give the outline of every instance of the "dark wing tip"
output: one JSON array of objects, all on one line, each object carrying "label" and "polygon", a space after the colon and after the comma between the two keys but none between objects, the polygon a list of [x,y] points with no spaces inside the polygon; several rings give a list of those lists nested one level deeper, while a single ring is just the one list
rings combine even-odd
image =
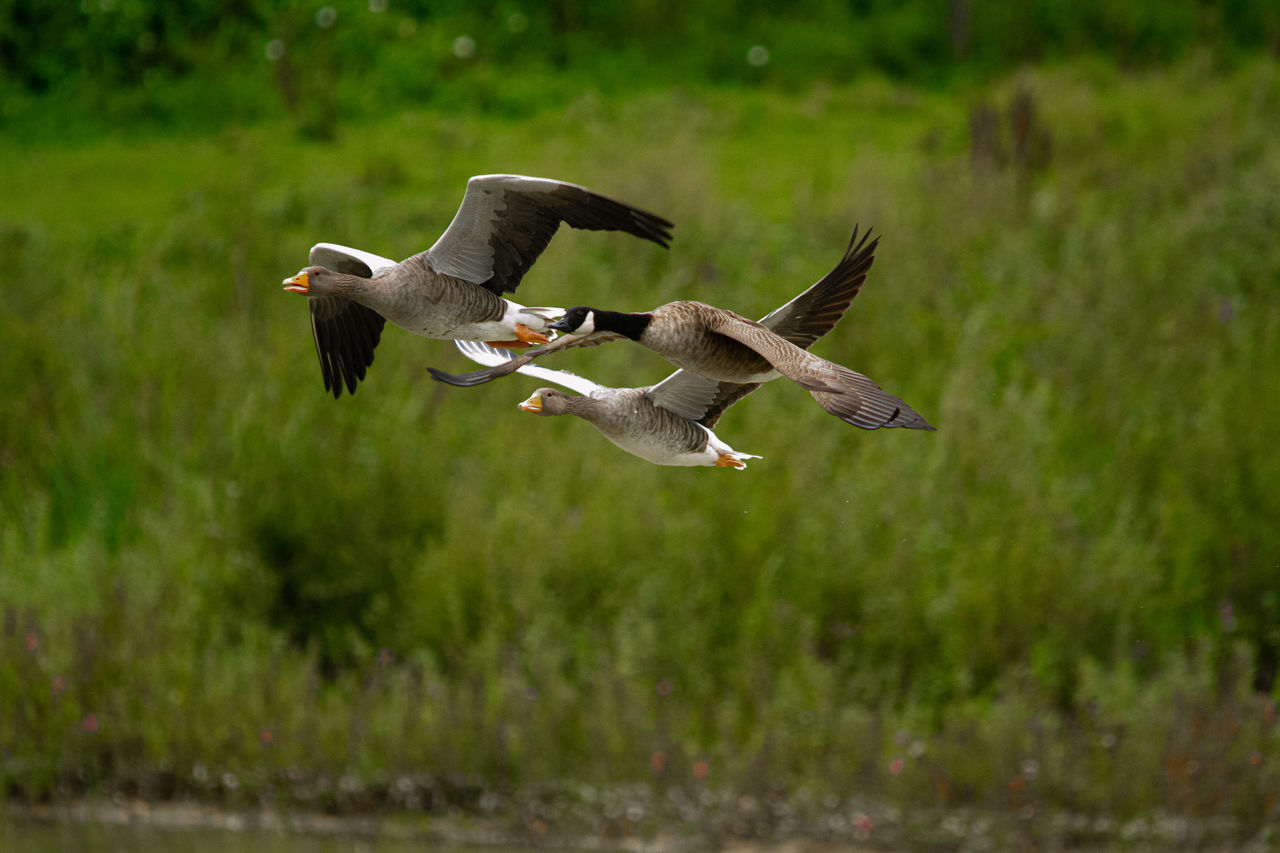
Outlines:
[{"label": "dark wing tip", "polygon": [[878,245],[881,235],[875,235],[875,239],[871,239],[874,229],[870,227],[860,235],[860,223],[856,223],[845,255],[846,258],[852,258],[862,254],[872,254]]},{"label": "dark wing tip", "polygon": [[636,220],[637,226],[632,233],[656,243],[664,248],[668,248],[673,238],[671,231],[675,224],[660,216],[633,207],[631,216]]},{"label": "dark wing tip", "polygon": [[866,276],[874,261],[874,256],[880,240],[880,234],[872,238],[872,229],[868,228],[864,233],[859,234],[859,225],[855,224],[850,242],[841,262],[837,267],[843,274],[845,278],[849,279]]},{"label": "dark wing tip", "polygon": [[860,428],[870,430],[885,428],[904,428],[937,431],[922,416],[901,399],[886,392],[870,378],[841,367],[839,373],[844,387],[836,393],[811,391],[812,396],[824,409],[847,423]]},{"label": "dark wing tip", "polygon": [[557,181],[555,189],[528,191],[509,186],[504,189],[504,205],[497,214],[488,242],[493,252],[492,275],[482,284],[498,295],[515,291],[524,275],[547,246],[562,222],[575,229],[621,231],[653,242],[665,248],[669,246],[673,224],[665,218],[574,184]]},{"label": "dark wing tip", "polygon": [[432,367],[427,367],[428,371],[434,380],[459,387],[473,387],[488,382],[495,377],[492,370],[488,368],[461,374],[450,374]]},{"label": "dark wing tip", "polygon": [[558,196],[561,203],[557,216],[572,227],[591,230],[619,230],[668,248],[672,239],[671,229],[675,227],[672,222],[661,216],[586,188],[564,183]]},{"label": "dark wing tip", "polygon": [[333,393],[335,400],[342,395],[344,381],[349,394],[354,394],[359,381],[363,380],[374,359],[374,351],[379,341],[385,320],[381,315],[371,309],[353,302],[343,303],[315,300],[310,303],[313,337],[326,391]]},{"label": "dark wing tip", "polygon": [[913,429],[920,429],[926,431],[937,431],[937,428],[930,424],[921,416],[914,412],[915,418],[907,422],[899,424],[890,423],[885,426],[900,426]]},{"label": "dark wing tip", "polygon": [[926,419],[913,409],[904,403],[894,409],[893,413],[881,426],[886,427],[899,427],[929,431],[936,431],[935,427],[928,423]]}]

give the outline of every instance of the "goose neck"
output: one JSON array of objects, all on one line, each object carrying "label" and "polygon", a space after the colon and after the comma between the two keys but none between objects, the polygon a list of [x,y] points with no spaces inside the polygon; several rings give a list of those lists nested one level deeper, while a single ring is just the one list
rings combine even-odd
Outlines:
[{"label": "goose neck", "polygon": [[627,313],[603,310],[595,310],[595,329],[614,332],[624,335],[634,341],[638,341],[648,327],[653,318],[650,313]]}]

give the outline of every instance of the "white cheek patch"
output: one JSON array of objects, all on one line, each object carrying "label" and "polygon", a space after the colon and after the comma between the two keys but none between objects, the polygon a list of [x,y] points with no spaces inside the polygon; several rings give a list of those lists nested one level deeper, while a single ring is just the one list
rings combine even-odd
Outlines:
[{"label": "white cheek patch", "polygon": [[578,328],[574,330],[573,334],[580,335],[592,334],[595,330],[595,313],[591,310],[587,315],[583,322]]}]

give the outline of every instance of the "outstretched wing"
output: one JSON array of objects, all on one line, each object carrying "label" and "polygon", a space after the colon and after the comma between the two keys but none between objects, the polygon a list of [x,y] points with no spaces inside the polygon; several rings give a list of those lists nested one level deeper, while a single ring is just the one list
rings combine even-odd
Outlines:
[{"label": "outstretched wing", "polygon": [[723,383],[696,373],[680,369],[649,389],[646,394],[654,404],[687,419],[699,422],[703,422],[721,394],[721,387],[730,383]]},{"label": "outstretched wing", "polygon": [[435,271],[483,285],[498,295],[515,291],[525,273],[543,251],[562,222],[579,229],[622,231],[667,247],[673,225],[664,218],[601,195],[583,187],[555,180],[511,175],[472,176],[459,209],[448,228],[426,253],[427,262]]},{"label": "outstretched wing", "polygon": [[370,278],[382,268],[396,266],[396,262],[390,259],[357,249],[332,243],[318,243],[311,248],[309,256],[310,265],[323,267],[335,271],[366,278]]},{"label": "outstretched wing", "polygon": [[787,341],[763,326],[726,311],[719,311],[711,322],[711,330],[730,337],[751,348],[768,361],[778,372],[810,391],[815,400],[828,411],[846,422],[864,429],[876,429],[884,427],[906,427],[933,430],[931,426],[902,400],[884,391],[870,378],[810,353]]},{"label": "outstretched wing", "polygon": [[[810,288],[761,319],[760,323],[796,346],[806,349],[828,332],[841,319],[867,277],[879,239],[870,240],[870,229],[859,239],[859,228],[855,225],[852,237],[844,255],[834,268]],[[708,427],[714,427],[725,410],[760,387],[761,383],[741,384],[722,382],[717,384],[715,396],[698,420]],[[680,372],[669,377],[674,380]]]},{"label": "outstretched wing", "polygon": [[839,390],[834,393],[811,391],[811,395],[825,409],[845,422],[864,429],[872,429],[900,427],[936,431],[923,417],[900,398],[886,392],[873,380],[866,376],[839,365],[833,365],[838,375]]},{"label": "outstretched wing", "polygon": [[851,240],[843,257],[829,273],[801,294],[761,319],[760,323],[797,346],[806,349],[829,331],[843,316],[865,281],[872,265],[879,237],[871,241],[869,229],[860,240],[856,225]]},{"label": "outstretched wing", "polygon": [[[350,393],[354,393],[358,381],[363,379],[374,358],[374,352],[386,320],[375,311],[341,296],[309,297],[312,330],[326,391],[332,391],[336,399],[341,396],[344,380]],[[336,244],[320,243],[312,247],[309,254],[310,264],[343,273],[369,278],[380,269],[397,265],[395,261],[364,251]]]},{"label": "outstretched wing", "polygon": [[378,344],[385,319],[375,311],[346,298],[338,296],[309,297],[312,330],[326,391],[332,391],[335,399],[341,396],[344,379],[350,393],[354,394],[358,381],[363,379],[374,358],[374,350]]},{"label": "outstretched wing", "polygon": [[700,422],[708,428],[714,428],[721,415],[731,406],[760,387],[762,383],[741,384],[726,382],[721,382],[718,386],[716,397],[708,407]]},{"label": "outstretched wing", "polygon": [[[570,372],[551,369],[531,364],[524,364],[516,369],[519,373],[552,382],[584,395],[589,395],[602,388],[599,384]],[[498,366],[517,358],[508,351],[494,348],[482,342],[473,341],[455,340],[455,346],[468,358],[480,364],[488,366]]]}]

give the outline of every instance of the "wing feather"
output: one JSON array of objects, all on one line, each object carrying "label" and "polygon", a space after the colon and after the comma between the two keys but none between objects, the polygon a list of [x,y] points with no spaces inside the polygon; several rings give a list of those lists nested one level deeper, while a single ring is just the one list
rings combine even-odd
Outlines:
[{"label": "wing feather", "polygon": [[680,369],[649,389],[646,394],[653,403],[689,420],[701,422],[715,404],[721,393],[721,388],[724,383],[686,370]]},{"label": "wing feather", "polygon": [[571,334],[564,334],[551,343],[513,356],[505,363],[462,374],[449,374],[434,368],[428,367],[429,374],[438,381],[461,387],[469,387],[482,384],[518,371],[522,367],[535,359],[547,354],[572,347],[588,347],[623,339],[623,335],[611,332],[598,331],[582,336]]},{"label": "wing feather", "polygon": [[369,278],[382,268],[395,266],[397,262],[375,254],[333,243],[318,243],[310,249],[309,264],[344,273]]},{"label": "wing feather", "polygon": [[835,364],[843,392],[836,394],[814,391],[812,395],[828,412],[855,426],[869,430],[874,429],[900,427],[932,431],[936,430],[924,418],[901,399],[886,392],[871,378]]},{"label": "wing feather", "polygon": [[[603,388],[601,385],[571,372],[552,369],[526,363],[516,369],[519,373],[555,383],[581,394],[589,396]],[[517,358],[508,351],[496,349],[482,342],[457,340],[454,345],[468,358],[480,364],[488,366],[498,366]]]},{"label": "wing feather", "polygon": [[714,330],[747,345],[768,361],[778,372],[810,391],[815,400],[828,411],[850,424],[866,429],[889,427],[903,427],[933,430],[926,420],[899,398],[889,394],[870,378],[810,353],[783,339],[759,324],[735,317],[729,312],[721,312],[713,322]]},{"label": "wing feather", "polygon": [[[805,291],[761,319],[760,323],[797,347],[806,349],[828,332],[839,322],[864,283],[872,264],[879,239],[870,240],[870,229],[859,238],[859,227],[855,226],[849,245],[838,264],[820,280]],[[761,383],[742,384],[722,382],[717,384],[715,396],[698,418],[703,425],[712,428],[727,409],[760,387]]]},{"label": "wing feather", "polygon": [[[332,391],[336,399],[341,396],[344,381],[349,392],[354,393],[358,382],[365,377],[367,368],[372,362],[385,320],[379,313],[342,296],[309,297],[312,331],[326,391]],[[334,243],[319,243],[312,247],[309,254],[310,264],[346,274],[369,278],[382,269],[396,266],[396,261],[371,253]]]},{"label": "wing feather", "polygon": [[852,237],[844,255],[834,268],[816,283],[793,299],[761,319],[760,323],[797,346],[806,349],[832,329],[844,315],[866,279],[873,262],[879,238],[871,239],[870,229],[859,238],[859,228],[855,226]]},{"label": "wing feather", "polygon": [[498,295],[515,291],[525,273],[546,247],[562,221],[579,229],[622,231],[667,247],[673,225],[666,219],[576,185],[554,180],[513,175],[487,175],[470,178],[462,203],[448,228],[425,254],[433,270],[485,286]]},{"label": "wing feather", "polygon": [[350,393],[354,393],[358,382],[364,378],[368,366],[372,364],[375,350],[386,320],[375,311],[346,298],[338,296],[309,297],[312,330],[326,391],[332,391],[335,398],[341,397],[344,380]]},{"label": "wing feather", "polygon": [[717,395],[700,420],[703,425],[709,428],[714,428],[722,414],[730,407],[759,388],[762,383],[755,383],[741,384],[726,382],[720,382],[718,388]]}]

